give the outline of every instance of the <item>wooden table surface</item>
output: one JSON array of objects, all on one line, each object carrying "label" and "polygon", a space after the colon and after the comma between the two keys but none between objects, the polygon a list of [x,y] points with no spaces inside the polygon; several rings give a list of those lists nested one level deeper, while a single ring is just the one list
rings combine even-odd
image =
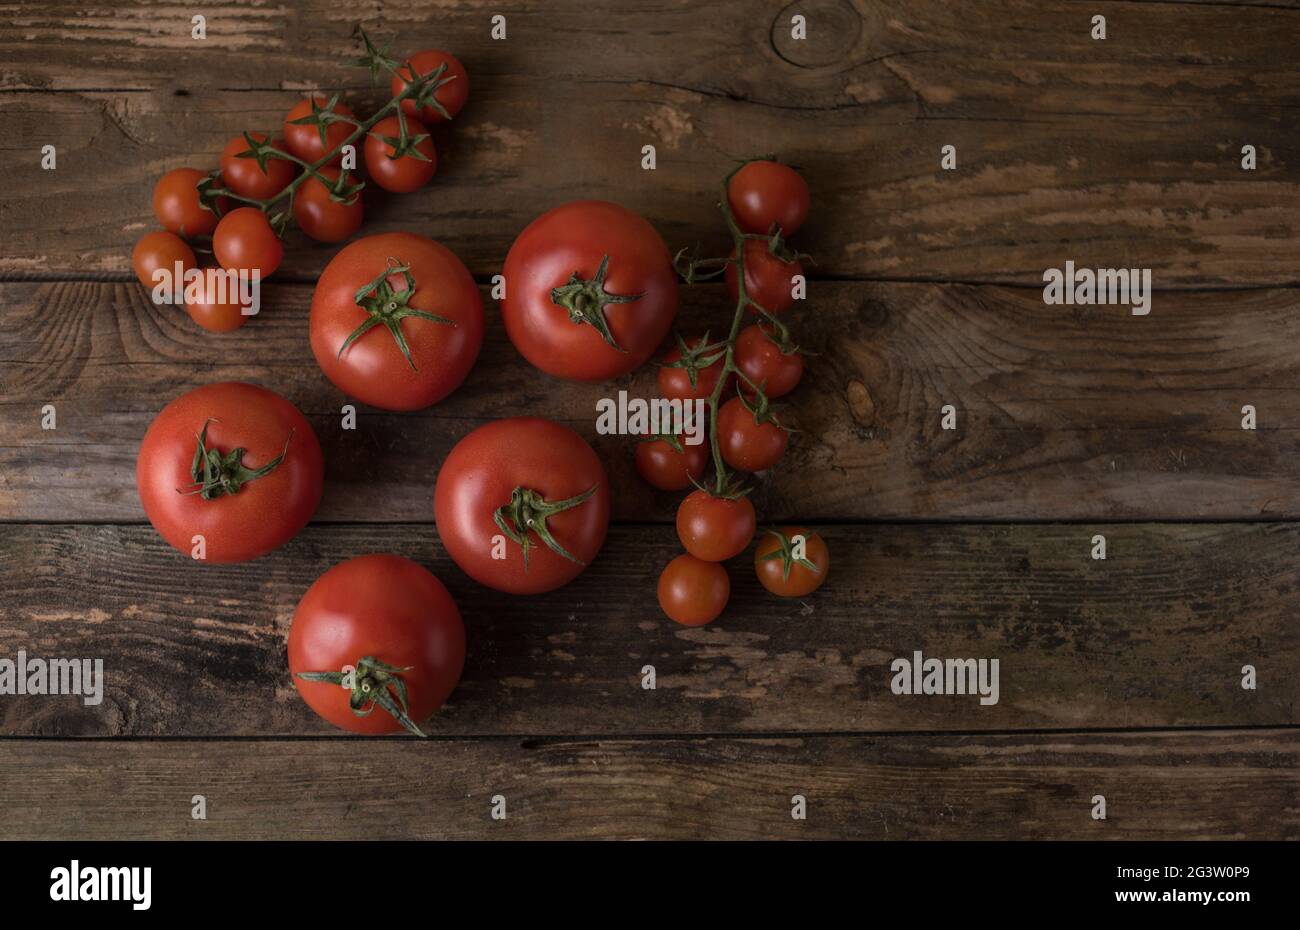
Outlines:
[{"label": "wooden table surface", "polygon": [[[855,0],[673,2],[351,3],[179,6],[145,0],[135,4],[17,3],[0,23],[0,109],[5,127],[0,239],[0,656],[103,657],[108,681],[99,707],[72,697],[0,696],[0,838],[560,838],[1300,838],[1300,3]],[[828,585],[802,602],[767,597],[742,555],[732,566],[733,600],[721,621],[700,630],[672,625],[654,603],[656,574],[679,547],[670,521],[678,496],[651,492],[631,472],[629,439],[594,435],[595,400],[621,388],[648,395],[651,371],[603,386],[562,383],[535,372],[508,343],[491,300],[484,353],[463,388],[433,409],[402,415],[363,408],[356,434],[338,428],[342,397],[312,361],[305,322],[314,279],[335,251],[293,234],[260,316],[234,334],[212,335],[148,299],[128,270],[132,243],[150,227],[153,180],[173,166],[211,167],[226,139],[243,129],[272,127],[307,89],[338,90],[361,113],[386,100],[350,62],[356,20],[405,51],[440,45],[460,55],[472,76],[471,104],[437,139],[442,163],[432,186],[401,198],[368,193],[365,233],[404,229],[435,237],[462,257],[485,288],[517,232],[544,209],[579,196],[619,200],[650,218],[671,246],[722,246],[714,190],[734,160],[767,151],[804,168],[814,211],[797,244],[815,257],[809,299],[790,320],[814,357],[791,405],[801,432],[754,497],[764,522],[799,519],[823,530],[835,560]],[[281,391],[310,417],[326,454],[326,494],[315,522],[282,550],[242,566],[197,565],[166,547],[144,519],[134,488],[134,455],[148,422],[169,399],[197,385],[233,378]],[[285,638],[297,599],[330,564],[371,551],[396,551],[431,567],[456,595],[469,630],[466,675],[426,740],[349,738],[320,721],[298,698],[287,675]],[[560,419],[591,438],[612,476],[615,525],[601,557],[573,585],[527,603],[473,584],[443,553],[432,524],[431,490],[442,457],[477,424],[522,412]],[[1045,306],[1041,273],[1068,260],[1082,267],[1150,267],[1157,290],[1147,317],[1116,306]],[[1000,659],[1000,701],[893,695],[889,662],[913,654]],[[682,325],[699,330],[730,318],[721,287],[683,289]],[[189,38],[193,13],[208,16],[206,41]],[[956,146],[958,169],[939,170],[941,146]],[[507,15],[507,40],[490,38],[492,14]],[[39,168],[43,144],[57,146],[57,170]],[[807,16],[808,39],[790,39],[793,14]],[[657,146],[657,170],[641,170],[642,145]],[[44,404],[56,405],[58,429],[40,429]],[[939,428],[945,404],[958,410],[958,430]],[[794,794],[807,797],[807,820],[790,817]],[[207,797],[207,820],[191,818],[192,796]],[[1094,535],[1107,537],[1107,560],[1090,558]],[[1245,404],[1258,409],[1258,429],[1240,428]],[[1096,13],[1108,20],[1104,42],[1089,37]],[[657,689],[640,686],[644,665],[656,666]],[[1245,144],[1257,149],[1256,170],[1240,167]],[[507,819],[489,816],[495,795],[506,797]],[[1257,689],[1242,688],[1242,666],[1257,669]]]}]

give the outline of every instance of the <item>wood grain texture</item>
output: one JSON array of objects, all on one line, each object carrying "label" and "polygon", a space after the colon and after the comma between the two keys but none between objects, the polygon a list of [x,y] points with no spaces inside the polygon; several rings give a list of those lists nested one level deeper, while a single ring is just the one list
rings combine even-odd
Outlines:
[{"label": "wood grain texture", "polygon": [[[464,576],[443,553],[431,526],[314,526],[276,554],[239,566],[199,565],[167,548],[148,527],[0,526],[1,656],[101,657],[107,681],[103,704],[87,707],[78,697],[8,696],[0,707],[3,734],[55,736],[218,736],[339,735],[300,702],[287,674],[285,644],[296,603],[317,576],[334,563],[367,552],[393,551],[430,566],[449,586],[467,623],[468,657],[464,676],[450,703],[428,723],[436,735],[571,734],[610,735],[1271,725],[1300,724],[1300,633],[1293,619],[1300,580],[1300,525],[1197,526],[836,526],[823,528],[834,559],[828,582],[813,597],[777,599],[758,587],[749,552],[729,564],[733,595],[724,617],[704,629],[681,628],[663,617],[653,595],[658,572],[681,548],[670,528],[616,528],[593,566],[565,589],[526,601],[487,590]],[[941,658],[998,658],[1000,702],[983,707],[974,696],[900,696],[892,693],[890,663],[915,651]],[[1107,535],[1109,558],[1101,563],[1088,556],[1093,532]],[[1240,672],[1246,663],[1258,668],[1259,690],[1243,691]],[[641,687],[646,664],[656,668],[657,689]]]},{"label": "wood grain texture", "polygon": [[[816,210],[798,244],[816,256],[821,276],[1030,282],[1068,258],[1091,267],[1152,267],[1159,287],[1297,283],[1300,71],[1300,12],[1288,4],[1188,4],[989,0],[978,11],[941,0],[830,0],[610,5],[598,14],[579,0],[513,3],[506,42],[489,39],[490,2],[416,2],[378,8],[330,0],[306,6],[211,4],[207,41],[189,39],[191,10],[157,1],[86,8],[78,3],[27,4],[0,26],[0,112],[8,129],[6,195],[0,203],[0,273],[124,275],[132,242],[153,224],[148,196],[159,173],[179,165],[212,166],[226,140],[246,128],[275,128],[308,89],[338,90],[362,112],[386,99],[353,67],[352,25],[359,19],[406,50],[437,44],[462,56],[472,77],[471,103],[453,127],[437,131],[441,169],[432,187],[404,198],[368,196],[368,231],[414,228],[442,240],[482,275],[498,271],[512,238],[534,216],[564,200],[588,196],[620,200],[650,217],[673,247],[719,240],[712,194],[732,160],[771,150],[807,170]],[[286,274],[315,274],[332,251],[296,240],[285,259]],[[1090,18],[1100,9],[1108,16],[1108,40],[1090,39]],[[59,146],[58,171],[40,170],[39,147]],[[647,142],[658,146],[658,170],[641,171],[640,152]],[[789,16],[808,16],[808,40],[789,39]],[[939,171],[940,147],[957,146],[959,170]],[[1258,149],[1258,170],[1240,169],[1242,144]]]}]

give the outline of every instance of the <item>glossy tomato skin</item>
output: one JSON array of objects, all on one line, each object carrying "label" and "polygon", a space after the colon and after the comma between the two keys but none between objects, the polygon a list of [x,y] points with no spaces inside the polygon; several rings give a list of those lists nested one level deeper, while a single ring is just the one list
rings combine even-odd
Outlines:
[{"label": "glossy tomato skin", "polygon": [[772,421],[756,422],[753,413],[744,407],[739,398],[731,398],[720,410],[717,423],[720,452],[724,461],[733,468],[749,472],[763,471],[775,465],[784,454],[788,445],[789,433]]},{"label": "glossy tomato skin", "polygon": [[[301,101],[291,109],[285,118],[283,128],[284,142],[287,150],[309,164],[314,164],[324,157],[327,151],[337,148],[355,131],[356,127],[347,122],[333,122],[326,127],[326,142],[322,144],[318,127],[310,124],[294,124],[294,120],[311,117],[312,113],[312,99],[308,98]],[[352,118],[355,113],[346,104],[339,102],[332,108],[332,112]],[[342,152],[335,154],[327,164],[331,166],[341,165]],[[317,108],[323,109],[328,102],[325,97],[315,96]]]},{"label": "glossy tomato skin", "polygon": [[[175,399],[161,411],[147,430],[137,457],[137,488],[147,517],[162,537],[178,551],[191,556],[195,534],[205,537],[207,562],[228,563],[248,560],[275,549],[297,534],[313,515],[321,497],[323,470],[321,450],[310,424],[288,400],[267,389],[247,383],[225,382],[199,387]],[[258,469],[286,451],[283,461],[270,473],[245,483],[238,492],[204,500],[197,494],[177,493],[194,487],[191,471],[198,435],[207,423],[206,446],[226,454],[240,447],[247,449],[242,463],[249,469]]]},{"label": "glossy tomato skin", "polygon": [[141,237],[133,248],[132,261],[133,271],[140,282],[151,294],[158,284],[153,278],[154,271],[165,269],[174,276],[176,261],[182,264],[182,274],[197,266],[197,262],[194,252],[182,238],[172,232],[156,231]]},{"label": "glossy tomato skin", "polygon": [[[763,323],[749,326],[742,330],[738,336],[734,355],[735,365],[752,383],[760,386],[769,399],[779,398],[791,392],[801,380],[804,368],[803,356],[798,350],[785,355],[779,346],[769,338],[771,324]],[[757,396],[744,380],[740,380],[740,390],[748,397]]]},{"label": "glossy tomato skin", "polygon": [[[365,403],[388,410],[417,410],[438,402],[459,386],[472,368],[482,344],[484,324],[481,294],[470,273],[452,252],[431,239],[411,233],[390,233],[360,238],[342,249],[329,263],[317,283],[310,310],[310,341],[321,370],[341,391]],[[417,287],[409,306],[455,322],[453,326],[413,317],[402,318],[399,323],[416,367],[413,371],[390,332],[381,323],[362,335],[340,355],[340,349],[351,334],[368,319],[367,311],[355,304],[356,293],[389,267],[389,258],[409,266]],[[388,280],[396,291],[406,287],[402,275],[391,275]]]},{"label": "glossy tomato skin", "polygon": [[[453,79],[435,89],[434,97],[453,119],[463,108],[469,95],[469,79],[463,64],[454,56],[447,52],[436,49],[430,49],[415,53],[391,80],[391,92],[394,97],[405,88],[413,75],[428,75],[445,62],[447,69],[439,80],[449,77]],[[424,107],[418,113],[415,101],[407,98],[401,105],[405,112],[418,118],[428,125],[446,121],[444,117],[431,106]]]},{"label": "glossy tomato skin", "polygon": [[706,443],[688,445],[683,437],[677,437],[683,448],[680,453],[663,439],[655,439],[638,442],[634,454],[635,467],[642,478],[657,489],[670,491],[681,490],[691,486],[691,478],[698,479],[703,475],[708,461],[709,449]]},{"label": "glossy tomato skin", "polygon": [[[399,139],[400,127],[397,117],[389,117],[376,124],[367,135],[364,145],[364,157],[368,174],[378,186],[390,192],[405,193],[419,189],[431,180],[437,169],[437,153],[431,138],[427,137],[416,144],[416,150],[425,157],[423,161],[407,153],[397,158],[390,157],[396,150],[385,138]],[[416,118],[407,117],[408,136],[426,135],[426,129]]]},{"label": "glossy tomato skin", "polygon": [[714,496],[703,490],[696,490],[686,497],[679,506],[676,518],[676,526],[680,540],[690,554],[701,560],[715,562],[724,561],[742,552],[753,538],[756,525],[756,514],[752,504],[746,496],[733,499]]},{"label": "glossy tomato skin", "polygon": [[548,526],[556,542],[583,563],[591,563],[603,544],[609,523],[610,491],[605,469],[588,443],[571,429],[544,418],[525,417],[493,421],[471,432],[454,447],[437,475],[434,500],[437,529],[443,546],[464,572],[484,585],[513,594],[533,594],[549,591],[568,583],[587,567],[569,560],[547,547],[533,533],[526,572],[519,544],[506,540],[504,559],[493,559],[493,538],[502,534],[492,515],[509,501],[516,486],[535,490],[548,502],[564,501],[596,487],[595,493],[583,503],[549,517]]},{"label": "glossy tomato skin", "polygon": [[217,226],[213,239],[213,253],[222,268],[245,271],[250,274],[255,271],[265,280],[278,269],[284,254],[283,243],[275,234],[265,214],[255,207],[240,207],[223,216]]},{"label": "glossy tomato skin", "polygon": [[[555,208],[533,221],[515,240],[505,262],[506,295],[500,306],[509,338],[530,363],[549,374],[571,380],[600,381],[618,377],[642,365],[657,350],[670,329],[678,304],[677,282],[668,249],[655,229],[639,215],[617,204],[601,201],[574,201]],[[584,280],[593,280],[605,255],[610,256],[604,286],[610,295],[642,295],[635,301],[605,304],[604,315],[620,351],[608,344],[593,324],[572,322],[566,309],[552,301],[551,290],[567,283],[575,272]]]},{"label": "glossy tomato skin", "polygon": [[[360,192],[355,193],[348,201],[337,201],[332,198],[331,189],[314,176],[305,180],[294,195],[293,212],[295,220],[304,233],[314,240],[329,243],[341,242],[350,237],[359,229],[363,221],[363,206]],[[332,183],[338,180],[341,171],[337,168],[323,167],[318,173]]]},{"label": "glossy tomato skin", "polygon": [[[794,303],[794,277],[803,273],[802,265],[798,260],[786,262],[771,253],[766,242],[759,240],[745,240],[745,280],[747,296],[770,313],[776,315],[788,310]],[[728,264],[724,275],[730,297],[734,301],[738,300],[738,276],[735,264]],[[752,305],[747,312],[758,314]]]},{"label": "glossy tomato skin", "polygon": [[[689,373],[685,368],[667,367],[680,359],[682,354],[680,346],[674,345],[663,357],[657,375],[657,386],[660,395],[665,398],[687,400],[701,399],[706,400],[710,399],[724,366],[725,358],[721,358],[696,372],[696,384],[691,385]],[[733,390],[735,381],[734,375],[730,375],[721,395],[725,397]],[[699,339],[687,340],[690,345],[698,345]]]},{"label": "glossy tomato skin", "polygon": [[783,559],[778,555],[771,559],[766,556],[780,551],[780,540],[770,532],[761,533],[755,553],[755,570],[760,583],[771,593],[785,597],[801,597],[812,593],[825,583],[829,570],[829,550],[823,538],[803,527],[782,527],[778,530],[790,541],[798,534],[805,538],[805,558],[820,570],[815,572],[796,562],[792,563],[788,579],[784,577]]},{"label": "glossy tomato skin", "polygon": [[658,601],[665,614],[680,625],[695,627],[705,625],[716,619],[724,610],[730,595],[730,582],[725,568],[717,562],[705,561],[684,553],[672,560],[660,575],[657,588]]},{"label": "glossy tomato skin", "polygon": [[746,233],[765,235],[771,232],[774,226],[779,226],[783,236],[793,235],[803,224],[810,208],[810,194],[806,183],[800,174],[788,166],[770,161],[756,161],[746,165],[737,172],[728,184],[728,202],[739,226]]},{"label": "glossy tomato skin", "polygon": [[419,564],[395,555],[373,553],[338,564],[319,577],[299,602],[289,634],[288,657],[291,677],[302,698],[320,717],[341,728],[356,733],[381,734],[401,731],[401,724],[380,706],[366,716],[356,716],[349,706],[349,690],[337,684],[300,679],[299,672],[341,671],[368,656],[392,666],[408,669],[400,674],[407,687],[409,716],[418,725],[444,704],[460,680],[465,656],[465,632],[460,612],[443,583]]},{"label": "glossy tomato skin", "polygon": [[215,228],[218,218],[216,214],[202,205],[197,186],[207,175],[193,168],[178,168],[164,174],[156,184],[152,198],[153,212],[163,227],[171,232],[187,236],[209,236]]},{"label": "glossy tomato skin", "polygon": [[186,300],[185,308],[192,320],[202,328],[211,332],[224,332],[231,331],[240,327],[252,317],[242,313],[242,306],[236,298],[223,301],[209,300],[194,302]]},{"label": "glossy tomato skin", "polygon": [[[240,135],[230,140],[223,151],[221,158],[222,179],[229,190],[243,197],[259,200],[265,200],[279,193],[292,181],[296,173],[296,166],[290,161],[269,156],[265,172],[258,164],[256,158],[242,158],[238,155],[249,150],[248,142]],[[264,133],[251,132],[250,136],[260,143],[267,138]],[[282,140],[272,140],[272,146],[283,151],[288,151]]]}]

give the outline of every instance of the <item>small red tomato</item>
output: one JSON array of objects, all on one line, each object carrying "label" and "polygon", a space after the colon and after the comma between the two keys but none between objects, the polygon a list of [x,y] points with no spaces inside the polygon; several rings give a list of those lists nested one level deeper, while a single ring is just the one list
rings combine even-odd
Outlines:
[{"label": "small red tomato", "polygon": [[359,229],[363,220],[363,207],[360,192],[354,192],[344,200],[336,200],[333,195],[334,185],[339,179],[340,169],[331,167],[323,167],[316,173],[330,182],[328,187],[316,176],[308,177],[297,190],[294,198],[293,213],[296,222],[306,235],[315,240],[330,243],[336,243],[347,239]]},{"label": "small red tomato", "polygon": [[202,204],[197,186],[207,175],[193,168],[179,168],[168,172],[161,177],[155,186],[152,198],[153,212],[161,224],[171,232],[186,236],[202,236],[212,234],[218,219],[217,215]]},{"label": "small red tomato", "polygon": [[699,559],[716,562],[728,559],[742,552],[752,539],[756,524],[756,514],[753,506],[746,495],[734,498],[718,497],[704,490],[695,490],[682,501],[676,514],[676,527],[680,539],[689,553]]},{"label": "small red tomato", "polygon": [[251,317],[242,313],[242,305],[236,296],[232,295],[225,300],[216,300],[186,301],[185,308],[190,317],[203,329],[213,332],[223,332],[235,330],[243,325]]},{"label": "small red tomato", "polygon": [[417,116],[425,123],[431,125],[456,116],[466,103],[469,92],[469,82],[467,73],[461,62],[448,52],[430,48],[413,55],[391,80],[391,92],[394,97],[403,91],[413,77],[431,74],[443,63],[448,66],[438,81],[433,97],[447,113],[447,118],[433,106],[429,104],[418,111],[416,101],[412,99],[403,100],[401,105],[409,115]]},{"label": "small red tomato", "polygon": [[733,398],[720,409],[717,424],[720,450],[724,461],[733,468],[749,472],[762,471],[775,465],[787,449],[789,433],[777,423],[771,420],[757,421],[755,413],[742,404],[741,398]]},{"label": "small red tomato", "polygon": [[213,249],[215,257],[223,268],[240,270],[250,273],[257,271],[262,279],[269,277],[280,265],[284,251],[282,242],[275,234],[268,220],[261,210],[253,207],[243,207],[232,211],[221,219],[214,234]]},{"label": "small red tomato", "polygon": [[[708,400],[717,384],[725,363],[725,346],[710,350],[710,344],[707,335],[697,340],[687,341],[678,337],[678,343],[664,355],[657,376],[658,391],[663,398],[686,400],[701,399]],[[732,376],[724,388],[721,396],[726,396],[735,384]],[[694,368],[694,385],[690,379]],[[708,362],[715,356],[715,361]]]},{"label": "small red tomato", "polygon": [[[198,265],[195,254],[188,244],[173,232],[156,231],[144,235],[135,245],[132,256],[132,265],[137,278],[145,288],[152,293],[162,282],[154,280],[154,272],[164,269],[170,277],[176,274],[176,263],[180,262],[182,275]],[[166,289],[167,294],[173,290],[170,284]]]},{"label": "small red tomato", "polygon": [[669,491],[682,490],[690,486],[692,478],[698,479],[703,475],[708,459],[708,447],[704,442],[689,446],[683,437],[677,435],[676,440],[681,447],[680,451],[663,438],[659,438],[638,442],[635,449],[634,460],[637,471],[644,480],[656,488]]},{"label": "small red tomato", "polygon": [[[746,327],[738,336],[734,352],[734,364],[749,381],[759,386],[768,398],[779,398],[791,392],[801,380],[804,368],[803,356],[797,349],[793,349],[787,354],[770,336],[773,327],[767,322]],[[738,379],[741,391],[749,398],[756,394],[744,379]]]},{"label": "small red tomato", "polygon": [[[794,304],[794,277],[803,273],[801,262],[797,260],[787,262],[770,252],[767,242],[760,240],[745,240],[745,283],[747,296],[773,315],[782,313]],[[738,300],[737,270],[735,264],[728,264],[724,276],[732,301]],[[753,307],[748,307],[750,313],[758,313]]]},{"label": "small red tomato", "polygon": [[[230,140],[221,154],[222,179],[229,190],[243,197],[259,200],[271,198],[282,191],[295,178],[296,166],[290,161],[276,157],[268,157],[265,172],[258,164],[256,158],[241,158],[239,154],[250,150],[246,140],[242,135]],[[260,143],[266,139],[266,134],[254,132],[248,135]],[[287,152],[282,140],[274,140],[271,144],[276,148]]]},{"label": "small red tomato", "polygon": [[799,597],[812,593],[825,582],[829,568],[829,550],[821,536],[802,527],[782,527],[777,531],[768,530],[761,535],[755,553],[755,568],[758,579],[769,592],[784,597]]},{"label": "small red tomato", "polygon": [[765,235],[770,233],[774,225],[779,227],[784,236],[793,235],[803,224],[809,211],[810,195],[806,182],[796,171],[788,166],[772,161],[755,161],[744,166],[732,178],[728,186],[728,202],[737,223],[745,233]]},{"label": "small red tomato", "polygon": [[391,192],[402,193],[414,191],[428,182],[436,173],[437,157],[435,148],[423,125],[416,118],[406,117],[408,141],[414,140],[414,152],[409,151],[394,158],[400,136],[399,117],[389,117],[374,125],[367,136],[364,147],[364,158],[370,176],[378,186]]},{"label": "small red tomato", "polygon": [[[325,128],[325,137],[322,142],[320,125],[316,124],[298,124],[293,121],[312,117],[314,100],[317,112],[325,110],[329,101],[320,95],[301,101],[290,110],[285,119],[283,128],[284,140],[287,150],[309,164],[314,164],[324,157],[326,152],[337,148],[358,128],[349,122],[329,122]],[[330,111],[349,118],[354,116],[353,110],[345,104],[338,102]],[[326,164],[337,167],[343,158],[340,151]]]},{"label": "small red tomato", "polygon": [[717,562],[701,560],[687,553],[676,557],[665,567],[658,581],[657,594],[659,603],[665,614],[679,624],[692,627],[706,625],[718,617],[726,606],[730,593],[730,582],[726,570]]}]

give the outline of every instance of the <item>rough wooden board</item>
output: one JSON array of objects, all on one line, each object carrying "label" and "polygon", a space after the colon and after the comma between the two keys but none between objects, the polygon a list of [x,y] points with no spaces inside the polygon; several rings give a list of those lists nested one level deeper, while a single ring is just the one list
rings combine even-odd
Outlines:
[{"label": "rough wooden board", "polygon": [[[978,12],[940,0],[816,0],[798,3],[614,4],[598,14],[578,0],[512,6],[507,42],[488,37],[494,3],[408,3],[379,10],[333,0],[304,7],[217,6],[208,11],[209,39],[189,39],[191,10],[158,2],[87,9],[80,3],[26,4],[0,27],[0,111],[8,128],[6,193],[0,204],[0,272],[11,275],[71,272],[125,273],[132,242],[153,223],[148,200],[156,176],[172,166],[212,166],[225,141],[245,128],[274,127],[306,89],[337,90],[366,112],[382,99],[347,62],[356,55],[348,34],[358,18],[406,46],[442,45],[462,55],[472,76],[471,104],[451,129],[439,130],[440,174],[431,188],[401,199],[373,197],[367,230],[418,229],[442,239],[483,275],[498,271],[511,239],[535,215],[563,200],[586,196],[614,198],[648,214],[674,247],[718,239],[713,191],[732,160],[771,150],[806,169],[816,210],[798,244],[815,255],[821,275],[1029,282],[1068,259],[1090,266],[1154,267],[1157,285],[1296,283],[1300,122],[1299,11],[1289,5],[1032,2],[988,0]],[[296,241],[286,259],[286,273],[314,274],[332,252]],[[796,10],[808,16],[809,40],[791,41],[787,21]],[[1099,10],[1108,15],[1108,40],[1089,39],[1090,19]],[[58,171],[39,169],[39,146],[59,146]],[[1248,142],[1259,150],[1258,170],[1240,170],[1240,148]],[[939,149],[956,145],[960,170],[940,172]],[[640,170],[641,146],[657,145],[658,170]]]},{"label": "rough wooden board", "polygon": [[[167,548],[148,527],[0,526],[0,656],[101,657],[108,677],[104,702],[89,708],[77,697],[7,696],[0,709],[3,734],[54,736],[224,736],[339,735],[300,702],[286,673],[285,642],[297,601],[320,573],[338,561],[368,552],[395,551],[432,567],[457,597],[468,631],[467,671],[449,706],[429,722],[438,735],[840,732],[1300,724],[1300,638],[1293,610],[1300,577],[1300,525],[1148,526],[839,526],[823,528],[834,558],[829,580],[817,594],[801,600],[776,599],[758,587],[748,552],[728,565],[734,591],[726,615],[706,629],[680,628],[661,615],[654,594],[657,573],[681,548],[669,528],[616,528],[594,565],[570,587],[527,601],[487,590],[463,576],[443,553],[431,526],[314,526],[276,554],[239,566],[200,566]],[[902,696],[891,693],[891,661],[916,651],[939,658],[994,658],[999,660],[999,703],[983,707],[975,696]],[[1106,534],[1110,556],[1103,563],[1089,557],[1092,533]],[[1241,689],[1241,668],[1257,667],[1259,690]],[[656,667],[657,689],[642,688],[644,666]]]},{"label": "rough wooden board", "polygon": [[[801,428],[784,462],[761,480],[754,499],[765,519],[1290,519],[1300,516],[1300,360],[1300,291],[1289,289],[1157,294],[1148,317],[1133,317],[1120,308],[1047,307],[1036,289],[981,286],[815,282],[806,307],[790,318],[799,340],[813,352],[804,382],[787,400],[789,420]],[[0,284],[0,519],[31,521],[137,521],[143,519],[133,481],[139,438],[166,401],[199,384],[228,379],[256,381],[283,393],[309,414],[326,450],[327,486],[319,520],[428,522],[436,470],[455,441],[485,420],[527,412],[566,421],[593,441],[612,477],[616,520],[670,521],[680,495],[651,492],[632,471],[630,438],[595,434],[596,402],[623,389],[645,398],[654,392],[652,367],[614,384],[572,384],[542,375],[524,361],[505,337],[494,303],[487,300],[488,331],[483,354],[464,387],[435,408],[413,414],[385,414],[362,407],[357,431],[343,432],[338,412],[346,400],[321,374],[308,346],[306,318],[311,290],[307,285],[270,285],[263,315],[233,334],[206,334],[179,312],[154,306],[137,284]],[[680,326],[686,331],[721,330],[731,318],[721,286],[685,289]],[[58,430],[41,430],[41,407],[51,402],[58,410]],[[946,403],[958,408],[957,431],[939,428]],[[1256,406],[1259,430],[1243,431],[1241,407]]]}]

